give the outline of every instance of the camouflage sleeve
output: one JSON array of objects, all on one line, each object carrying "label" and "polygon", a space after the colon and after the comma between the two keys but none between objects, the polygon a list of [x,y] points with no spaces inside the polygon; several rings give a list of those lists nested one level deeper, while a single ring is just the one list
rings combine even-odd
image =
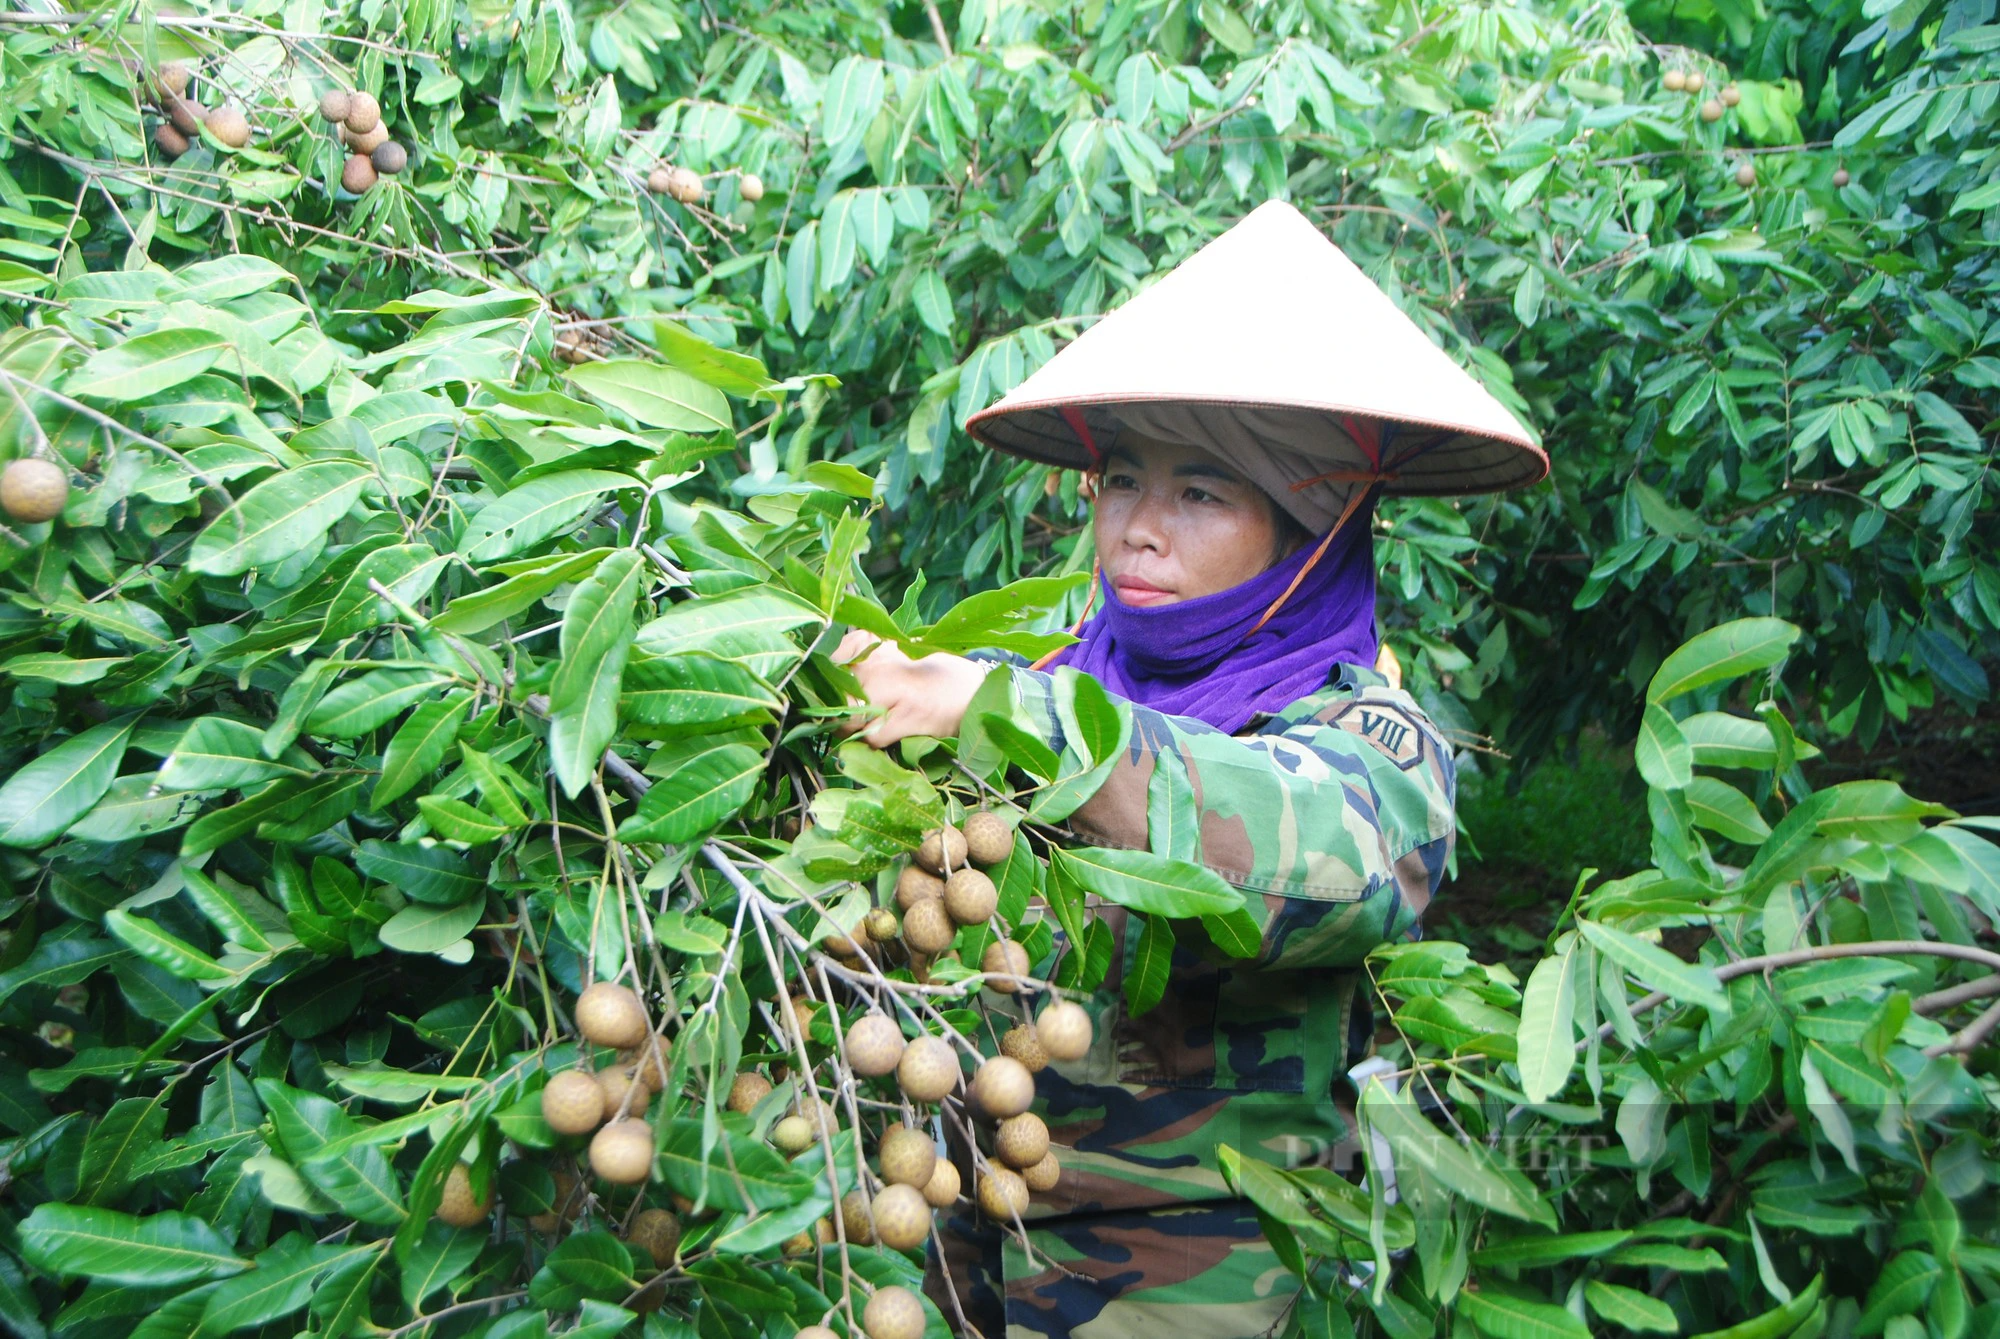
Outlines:
[{"label": "camouflage sleeve", "polygon": [[[1451,750],[1413,699],[1367,669],[1342,665],[1324,688],[1242,736],[1228,736],[1202,722],[1135,706],[1131,745],[1097,791],[1070,819],[1070,827],[1095,845],[1143,849],[1205,864],[1240,889],[1261,895],[1264,931],[1260,965],[1284,968],[1350,966],[1378,944],[1412,933],[1441,878],[1454,841],[1455,774]],[[1051,748],[1066,752],[1050,676],[1016,668],[1012,673],[1018,720],[1036,730]]]}]

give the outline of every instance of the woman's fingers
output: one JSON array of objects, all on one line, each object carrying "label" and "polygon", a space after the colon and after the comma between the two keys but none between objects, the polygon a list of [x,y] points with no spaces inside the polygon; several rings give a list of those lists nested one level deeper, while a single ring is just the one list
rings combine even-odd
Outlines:
[{"label": "woman's fingers", "polygon": [[866,654],[868,650],[880,643],[879,638],[863,629],[853,628],[846,633],[833,654],[833,658],[836,663],[846,665]]}]

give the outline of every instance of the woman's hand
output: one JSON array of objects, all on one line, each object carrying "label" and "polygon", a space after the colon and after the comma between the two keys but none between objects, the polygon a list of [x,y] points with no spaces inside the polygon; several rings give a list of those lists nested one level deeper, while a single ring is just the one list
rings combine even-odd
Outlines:
[{"label": "woman's hand", "polygon": [[914,660],[892,643],[885,643],[866,631],[855,629],[848,632],[832,657],[855,674],[869,705],[883,709],[883,714],[858,730],[862,740],[881,750],[909,736],[952,737],[958,733],[968,704],[992,667],[959,656],[940,653]]}]

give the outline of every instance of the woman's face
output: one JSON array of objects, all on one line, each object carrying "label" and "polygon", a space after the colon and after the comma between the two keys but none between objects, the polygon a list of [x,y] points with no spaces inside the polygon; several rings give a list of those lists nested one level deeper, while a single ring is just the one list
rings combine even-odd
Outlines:
[{"label": "woman's face", "polygon": [[1280,558],[1280,538],[1285,532],[1268,497],[1256,486],[1203,450],[1151,440],[1126,432],[1108,456],[1095,506],[1094,529],[1097,553],[1105,576],[1121,603],[1135,607],[1158,607],[1225,591],[1260,574]]}]

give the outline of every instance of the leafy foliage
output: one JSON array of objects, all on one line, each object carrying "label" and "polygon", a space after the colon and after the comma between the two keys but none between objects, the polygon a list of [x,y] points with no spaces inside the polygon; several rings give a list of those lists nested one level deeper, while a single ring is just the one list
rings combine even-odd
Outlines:
[{"label": "leafy foliage", "polygon": [[[1171,941],[1241,948],[1251,911],[1192,865],[1058,843],[1132,728],[1115,701],[1066,676],[1063,755],[982,708],[962,740],[882,755],[839,738],[850,681],[824,654],[849,625],[921,650],[1047,650],[1089,564],[1075,483],[972,451],[954,425],[1261,195],[1298,199],[1449,349],[1550,435],[1556,485],[1518,498],[1393,504],[1378,535],[1393,634],[1439,715],[1536,748],[1594,715],[1638,736],[1655,868],[1580,891],[1526,982],[1448,942],[1385,947],[1371,966],[1413,1082],[1367,1087],[1360,1111],[1385,1148],[1361,1186],[1321,1169],[1230,1161],[1285,1259],[1313,1280],[1300,1332],[1547,1334],[1591,1327],[1956,1335],[1989,1324],[1999,1287],[1984,1144],[1993,1137],[1984,924],[2000,914],[2000,859],[1977,825],[1877,781],[1813,790],[1793,717],[1822,739],[1985,690],[1997,616],[1988,488],[1991,15],[1973,5],[1634,8],[1654,47],[1619,9],[1162,5],[677,8],[664,1],[412,5],[3,16],[0,454],[60,460],[74,486],[60,519],[0,530],[1,1125],[11,1203],[0,1214],[0,1316],[24,1336],[186,1338],[244,1331],[741,1334],[857,1319],[841,1280],[913,1286],[914,1257],[857,1241],[838,1205],[887,1112],[857,1104],[841,1040],[866,1003],[941,1037],[982,1028],[981,925],[929,966],[841,955],[927,829],[988,805],[1021,834],[997,866],[998,923],[1060,991],[1095,988],[1110,957],[1092,895],[1145,917],[1129,1007],[1158,1000]],[[614,1063],[570,1026],[586,982],[626,980],[670,1045],[644,1188],[595,1181],[540,1107],[551,1074]],[[355,85],[375,91],[411,166],[354,196],[316,97]],[[148,147],[172,61],[194,62],[188,97],[242,103],[255,132],[244,148],[204,130],[171,162]],[[808,1085],[841,1101],[818,1143],[787,1162],[766,1141]],[[1658,82],[1662,65],[1723,83],[1727,59],[1741,96],[1715,122]],[[630,1231],[641,1206],[675,1204],[686,1234],[659,1258]],[[662,160],[706,175],[698,201],[647,188]],[[1533,1156],[1568,1131],[1596,1141],[1589,1164]],[[783,1066],[775,1091],[732,1104],[737,1073]]]},{"label": "leafy foliage", "polygon": [[[424,0],[265,16],[9,19],[11,145],[0,187],[16,236],[0,285],[29,307],[85,261],[101,269],[137,252],[205,254],[218,227],[237,251],[279,258],[344,311],[400,299],[410,264],[461,287],[475,276],[525,283],[556,302],[523,351],[611,361],[585,377],[643,427],[700,433],[719,427],[713,390],[754,387],[735,351],[841,378],[783,383],[726,471],[744,496],[833,459],[880,475],[891,527],[870,571],[892,594],[924,574],[927,608],[1028,573],[1088,568],[1074,486],[975,449],[955,427],[1093,319],[1268,195],[1298,201],[1434,336],[1547,436],[1556,483],[1519,499],[1393,502],[1378,538],[1393,637],[1439,715],[1534,757],[1590,719],[1630,735],[1630,696],[1681,638],[1743,607],[1798,622],[1811,649],[1791,687],[1816,726],[1869,740],[1914,709],[1986,697],[2000,611],[1988,496],[1992,399],[1990,68],[2000,45],[1982,0],[1930,0],[1887,10],[1855,0],[1511,7],[1106,2],[1067,12],[1002,0],[945,5],[682,8],[668,0],[556,0],[467,8]],[[344,149],[314,114],[319,93],[372,89],[412,165],[356,196],[337,187]],[[174,161],[148,147],[150,77],[174,59],[192,62],[191,99],[243,104],[255,134],[238,150],[205,132]],[[107,358],[85,383],[200,375],[225,353],[213,330]],[[654,351],[692,376],[619,386],[631,354]],[[662,163],[702,179],[699,199],[654,192]],[[466,326],[508,316],[467,307]]]}]

